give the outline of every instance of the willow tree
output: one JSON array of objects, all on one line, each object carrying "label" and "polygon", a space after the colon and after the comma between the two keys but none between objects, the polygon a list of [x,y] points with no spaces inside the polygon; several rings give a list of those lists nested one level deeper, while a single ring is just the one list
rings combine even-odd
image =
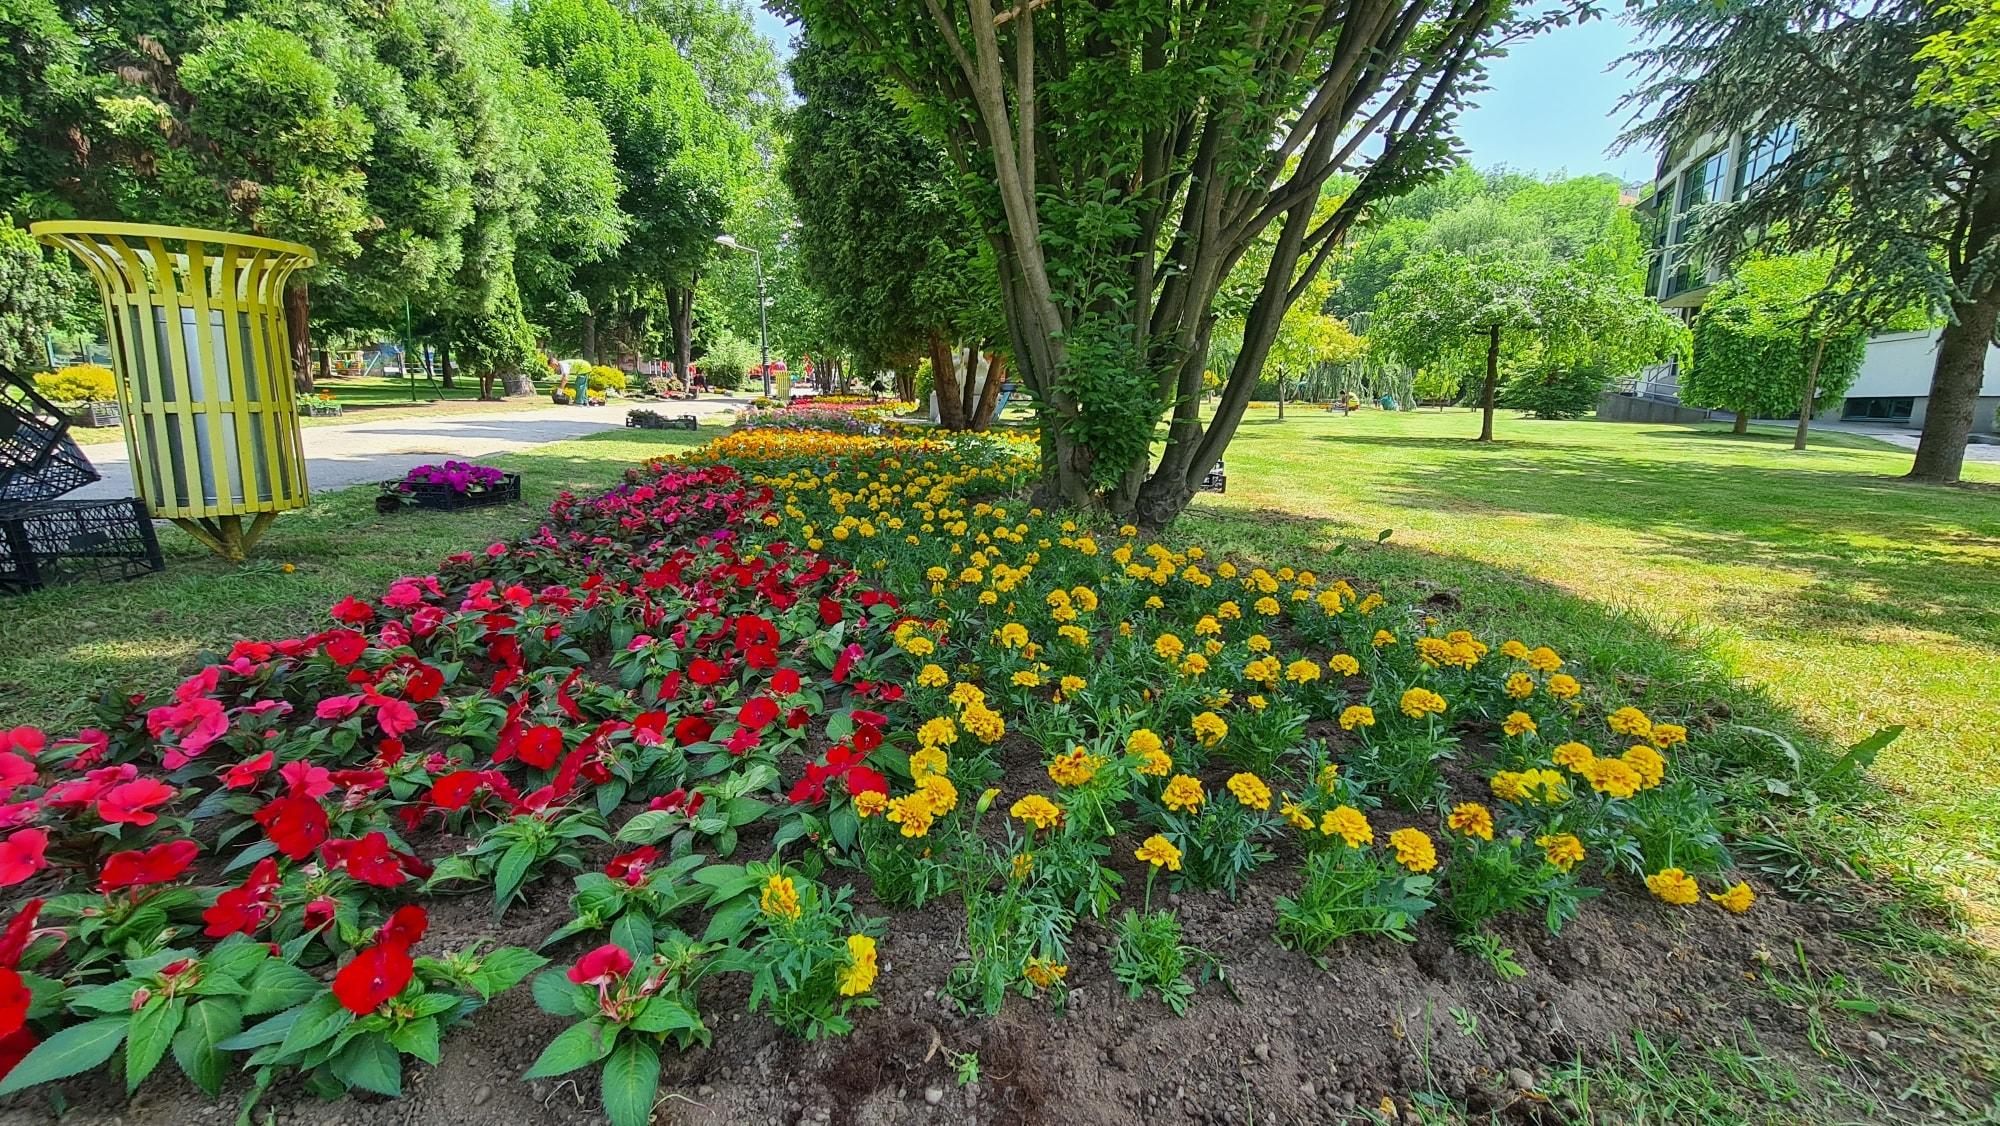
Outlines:
[{"label": "willow tree", "polygon": [[[943,139],[993,250],[1017,374],[1036,401],[1042,420],[1044,492],[1056,500],[1162,524],[1180,512],[1234,435],[1287,308],[1303,294],[1343,235],[1370,204],[1407,189],[1449,160],[1448,128],[1489,53],[1547,20],[1567,20],[1583,4],[1531,17],[1495,0],[1027,0],[996,8],[993,0],[783,0],[817,39],[863,60],[899,85],[918,122]],[[1199,400],[1217,291],[1253,242],[1273,227],[1272,250],[1212,418],[1202,418]],[[1338,205],[1316,213],[1324,187],[1343,170],[1352,184]],[[1167,441],[1156,464],[1148,451],[1163,418]]]},{"label": "willow tree", "polygon": [[1752,253],[1783,254],[1839,247],[1847,285],[1827,295],[1823,321],[1864,320],[1920,297],[1948,321],[1938,344],[1924,427],[1909,478],[1941,484],[1958,481],[1988,352],[2000,325],[2000,130],[1980,107],[1993,104],[1979,77],[1991,56],[1973,19],[1979,5],[1883,0],[1861,5],[1833,0],[1656,0],[1639,18],[1655,43],[1634,56],[1650,77],[1633,97],[1645,116],[1626,139],[1671,147],[1696,137],[1744,131],[1752,144],[1781,126],[1797,133],[1792,150],[1735,201],[1709,207],[1699,217],[1693,246],[1699,258],[1726,267]]}]

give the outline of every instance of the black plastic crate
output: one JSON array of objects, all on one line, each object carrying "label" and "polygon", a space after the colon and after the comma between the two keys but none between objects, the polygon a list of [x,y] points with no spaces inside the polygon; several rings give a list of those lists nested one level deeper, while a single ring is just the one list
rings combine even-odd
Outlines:
[{"label": "black plastic crate", "polygon": [[41,501],[0,506],[0,593],[20,593],[79,579],[129,579],[165,569],[153,524],[140,500],[126,499],[109,501]]},{"label": "black plastic crate", "polygon": [[11,372],[0,372],[0,503],[50,500],[98,480],[99,475],[69,432],[69,418],[28,383]]},{"label": "black plastic crate", "polygon": [[376,501],[377,511],[385,514],[404,507],[414,507],[439,511],[454,511],[521,502],[521,479],[519,473],[506,473],[499,485],[479,491],[457,492],[446,485],[426,483],[410,485],[406,490],[402,480],[382,482],[382,494]]},{"label": "black plastic crate", "polygon": [[1205,476],[1198,491],[1226,492],[1227,478],[1224,461],[1218,460],[1216,464]]},{"label": "black plastic crate", "polygon": [[699,420],[695,415],[689,414],[674,416],[664,416],[651,410],[630,410],[625,423],[628,428],[635,428],[657,430],[682,430],[695,431],[699,429]]}]

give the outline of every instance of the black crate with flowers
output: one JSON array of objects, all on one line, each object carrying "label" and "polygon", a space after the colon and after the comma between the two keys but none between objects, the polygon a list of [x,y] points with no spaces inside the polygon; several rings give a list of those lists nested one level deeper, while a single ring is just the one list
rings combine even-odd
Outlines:
[{"label": "black crate with flowers", "polygon": [[377,511],[385,513],[406,507],[451,511],[519,502],[521,498],[520,474],[505,472],[493,467],[457,461],[447,461],[441,464],[416,466],[401,479],[382,482],[382,495],[377,498]]}]

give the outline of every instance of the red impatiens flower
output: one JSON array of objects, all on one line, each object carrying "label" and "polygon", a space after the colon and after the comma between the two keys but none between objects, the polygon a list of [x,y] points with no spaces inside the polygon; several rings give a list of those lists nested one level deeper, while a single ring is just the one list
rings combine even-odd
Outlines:
[{"label": "red impatiens flower", "polygon": [[799,672],[790,668],[778,668],[772,674],[770,682],[771,691],[780,696],[787,696],[799,692],[801,687],[801,678]]},{"label": "red impatiens flower", "polygon": [[315,799],[322,797],[331,792],[335,786],[329,770],[301,759],[288,762],[280,771],[281,777],[287,784],[292,794]]},{"label": "red impatiens flower", "polygon": [[722,679],[725,673],[723,666],[707,658],[696,658],[688,666],[688,678],[695,684],[701,686],[713,685]]},{"label": "red impatiens flower", "polygon": [[419,664],[409,675],[405,683],[404,697],[415,704],[425,702],[437,696],[442,689],[444,682],[443,674],[440,670],[431,666]]},{"label": "red impatiens flower", "polygon": [[676,743],[684,747],[705,741],[713,733],[714,723],[703,716],[690,715],[677,722],[674,729]]},{"label": "red impatiens flower", "polygon": [[657,860],[659,854],[656,846],[648,845],[616,857],[605,866],[604,871],[607,876],[635,887],[644,881],[646,870]]},{"label": "red impatiens flower", "polygon": [[203,918],[208,924],[203,933],[212,938],[219,938],[236,933],[252,934],[277,911],[272,897],[279,883],[278,865],[274,858],[266,857],[259,860],[242,886],[223,891],[212,906],[204,911]]},{"label": "red impatiens flower", "polygon": [[153,708],[146,713],[147,731],[156,741],[173,734],[178,742],[163,753],[163,761],[170,770],[177,769],[226,734],[229,727],[229,720],[221,703],[206,696],[195,696],[172,705]]},{"label": "red impatiens flower", "polygon": [[753,730],[760,730],[775,720],[780,712],[777,703],[770,697],[762,695],[749,698],[740,708],[737,717],[737,722],[743,727]]},{"label": "red impatiens flower", "polygon": [[321,853],[330,868],[343,869],[356,881],[378,887],[394,887],[406,882],[411,876],[428,870],[429,866],[413,855],[392,848],[385,833],[376,830],[356,840],[330,839],[322,845]]},{"label": "red impatiens flower", "polygon": [[19,829],[0,841],[0,887],[19,885],[49,865],[45,855],[48,839],[46,832],[38,829]]},{"label": "red impatiens flower", "polygon": [[229,789],[239,789],[254,786],[275,764],[275,752],[268,750],[262,754],[235,764],[226,769],[223,774],[224,786]]},{"label": "red impatiens flower", "polygon": [[325,635],[323,639],[324,650],[337,666],[345,667],[354,664],[366,652],[367,642],[365,635],[353,630],[334,630]]},{"label": "red impatiens flower", "polygon": [[271,801],[254,815],[268,837],[284,855],[295,861],[302,861],[310,856],[329,835],[329,819],[326,811],[318,800],[295,792]]},{"label": "red impatiens flower", "polygon": [[383,733],[390,737],[399,737],[416,728],[419,722],[416,710],[407,702],[394,698],[371,694],[366,701],[376,706],[376,720]]},{"label": "red impatiens flower", "polygon": [[407,906],[397,910],[380,930],[374,944],[359,954],[336,974],[332,986],[335,996],[344,1007],[358,1015],[371,1013],[403,990],[414,977],[414,964],[408,952],[410,946],[419,940],[427,927],[427,915],[421,907]]},{"label": "red impatiens flower", "polygon": [[539,725],[525,730],[516,749],[516,755],[525,763],[532,767],[545,770],[553,768],[563,751],[563,732],[558,728],[546,725]]},{"label": "red impatiens flower", "polygon": [[317,929],[331,923],[336,917],[339,903],[330,896],[320,896],[308,902],[303,911],[304,926],[309,930]]},{"label": "red impatiens flower", "polygon": [[27,758],[11,751],[0,751],[0,797],[10,794],[16,787],[34,782],[38,776],[35,765]]},{"label": "red impatiens flower", "polygon": [[20,726],[9,729],[0,727],[0,751],[17,753],[30,757],[38,755],[46,745],[46,735],[40,729],[29,726]]},{"label": "red impatiens flower", "polygon": [[615,944],[605,944],[582,956],[567,972],[568,979],[575,984],[603,987],[631,970],[634,963],[631,954]]},{"label": "red impatiens flower", "polygon": [[138,778],[110,788],[96,799],[96,811],[101,819],[110,823],[127,823],[140,826],[152,825],[157,819],[157,814],[151,810],[172,800],[178,792],[175,788],[152,778]]},{"label": "red impatiens flower", "polygon": [[333,606],[330,612],[333,618],[345,625],[356,626],[366,625],[374,619],[376,611],[366,602],[350,596]]},{"label": "red impatiens flower", "polygon": [[106,893],[124,888],[146,886],[167,882],[180,876],[191,864],[199,851],[199,846],[192,840],[174,840],[147,849],[116,852],[108,857],[102,869],[98,885],[100,891]]}]

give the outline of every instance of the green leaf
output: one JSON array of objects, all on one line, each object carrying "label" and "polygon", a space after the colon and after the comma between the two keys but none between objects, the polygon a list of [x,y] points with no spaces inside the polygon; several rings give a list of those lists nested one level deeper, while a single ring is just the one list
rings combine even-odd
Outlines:
[{"label": "green leaf", "polygon": [[222,1041],[218,1046],[227,1051],[251,1050],[281,1043],[297,1023],[304,1010],[304,1005],[282,1012]]},{"label": "green leaf", "polygon": [[425,1016],[406,1023],[390,1032],[390,1042],[398,1051],[415,1057],[428,1064],[437,1065],[440,1057],[440,1028],[434,1016]]},{"label": "green leaf", "polygon": [[328,1063],[334,1075],[350,1086],[392,1097],[399,1097],[402,1092],[402,1068],[400,1055],[383,1034],[370,1033],[355,1036]]},{"label": "green leaf", "polygon": [[1824,776],[1827,779],[1840,779],[1858,770],[1872,766],[1880,752],[1899,738],[1905,729],[1903,725],[1894,725],[1877,731],[1851,746],[1846,753],[1829,768]]},{"label": "green leaf", "polygon": [[68,1077],[99,1066],[111,1057],[126,1036],[128,1020],[122,1017],[104,1017],[61,1030],[36,1047],[0,1081],[0,1095],[10,1094],[37,1084]]},{"label": "green leaf", "polygon": [[502,856],[495,870],[495,900],[497,913],[503,913],[526,876],[529,867],[535,858],[535,847],[523,841],[509,847]]},{"label": "green leaf", "polygon": [[530,1079],[560,1075],[603,1059],[614,1048],[615,1032],[597,1018],[570,1026],[549,1043],[523,1078]]},{"label": "green leaf", "polygon": [[698,1015],[679,1002],[664,996],[656,996],[649,999],[630,1026],[639,1031],[653,1033],[663,1033],[675,1031],[701,1031],[704,1026]]},{"label": "green leaf", "polygon": [[729,904],[714,913],[703,937],[702,942],[733,941],[741,937],[759,910],[759,903],[753,898],[745,898]]},{"label": "green leaf", "polygon": [[651,957],[655,949],[653,924],[641,911],[629,911],[615,922],[610,932],[610,941],[627,951],[637,961],[643,961]]},{"label": "green leaf", "polygon": [[731,827],[738,827],[755,821],[771,808],[768,803],[751,797],[738,797],[730,800],[725,808],[726,820]]},{"label": "green leaf", "polygon": [[327,987],[307,972],[288,962],[273,958],[259,965],[248,982],[249,992],[242,1004],[245,1015],[255,1015],[287,1009],[322,993]]},{"label": "green leaf", "polygon": [[353,1022],[354,1014],[345,1008],[330,991],[309,1001],[301,1008],[300,1015],[282,1042],[281,1054],[289,1055],[317,1045],[333,1037]]},{"label": "green leaf", "polygon": [[620,842],[642,844],[654,844],[666,837],[682,820],[681,813],[662,810],[649,810],[637,814],[621,827],[615,838]]},{"label": "green leaf", "polygon": [[155,998],[130,1016],[125,1062],[128,1095],[134,1092],[165,1056],[187,1007],[187,1001],[180,997]]},{"label": "green leaf", "polygon": [[647,1126],[657,1097],[660,1066],[658,1054],[651,1044],[637,1037],[625,1037],[604,1063],[602,1078],[603,1100],[612,1126]]},{"label": "green leaf", "polygon": [[471,984],[479,991],[483,999],[489,999],[516,986],[530,974],[550,963],[548,958],[521,947],[500,947],[484,956]]},{"label": "green leaf", "polygon": [[203,1000],[190,1007],[172,1044],[173,1053],[181,1069],[191,1082],[211,1096],[218,1094],[227,1074],[227,1057],[218,1045],[242,1029],[242,1014],[237,1003],[231,999],[218,997]]},{"label": "green leaf", "polygon": [[595,1010],[595,1001],[586,996],[587,990],[567,980],[564,969],[551,969],[536,977],[532,986],[532,992],[537,1005],[545,1012],[559,1016],[586,1015]]}]

